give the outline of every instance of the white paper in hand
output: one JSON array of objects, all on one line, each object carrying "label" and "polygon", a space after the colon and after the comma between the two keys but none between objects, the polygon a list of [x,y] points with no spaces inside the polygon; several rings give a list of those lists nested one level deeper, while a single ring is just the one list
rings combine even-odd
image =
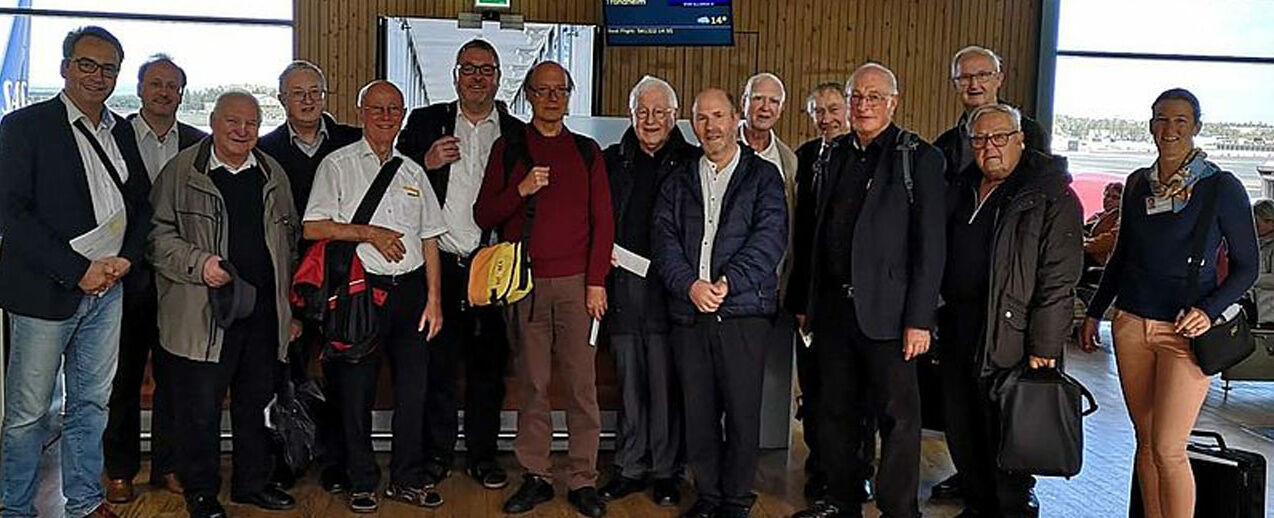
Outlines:
[{"label": "white paper in hand", "polygon": [[591,324],[589,338],[589,345],[595,347],[597,346],[598,334],[599,336],[600,321],[596,319],[592,319]]},{"label": "white paper in hand", "polygon": [[619,266],[641,277],[646,277],[651,261],[647,258],[641,256],[616,244],[613,251]]}]

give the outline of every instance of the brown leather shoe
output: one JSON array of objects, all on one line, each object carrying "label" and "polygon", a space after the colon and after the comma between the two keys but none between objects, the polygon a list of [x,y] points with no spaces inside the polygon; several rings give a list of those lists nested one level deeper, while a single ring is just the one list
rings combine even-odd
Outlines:
[{"label": "brown leather shoe", "polygon": [[180,495],[184,494],[184,489],[175,473],[166,473],[157,478],[152,478],[151,485],[156,488],[168,491],[172,493]]},{"label": "brown leather shoe", "polygon": [[85,518],[119,518],[117,514],[113,512],[113,511],[108,504],[101,504]]},{"label": "brown leather shoe", "polygon": [[[119,504],[127,503],[133,500],[134,496],[134,488],[131,480],[123,479],[109,479],[106,483],[106,498],[108,502]],[[110,512],[108,508],[107,512]]]}]

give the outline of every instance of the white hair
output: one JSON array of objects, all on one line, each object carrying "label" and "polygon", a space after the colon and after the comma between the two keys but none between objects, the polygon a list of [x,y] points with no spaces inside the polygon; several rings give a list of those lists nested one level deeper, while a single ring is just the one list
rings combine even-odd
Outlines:
[{"label": "white hair", "polygon": [[896,95],[899,93],[898,82],[897,78],[893,71],[886,67],[878,63],[872,62],[868,62],[855,69],[850,75],[846,82],[844,92],[847,97],[851,94],[855,84],[855,79],[862,73],[869,70],[874,70],[883,73],[888,79],[891,89],[891,94]]},{"label": "white hair", "polygon": [[994,70],[997,74],[1001,72],[1002,62],[1000,57],[995,53],[989,49],[975,45],[970,45],[958,51],[951,60],[951,78],[956,78],[959,73],[960,62],[971,55],[976,55],[985,57],[991,60],[994,66]]},{"label": "white hair", "polygon": [[261,110],[259,102],[253,94],[243,90],[230,90],[220,94],[215,101],[214,107],[209,117],[210,121],[216,118],[223,108],[225,103],[234,99],[242,99],[251,102],[257,111],[258,119],[261,115]]},{"label": "white hair", "polygon": [[392,82],[385,80],[374,80],[362,87],[359,91],[356,98],[356,108],[362,108],[366,96],[374,86],[382,84],[390,86],[398,95],[401,99],[405,99],[401,90]]},{"label": "white hair", "polygon": [[309,71],[315,73],[319,79],[320,88],[325,91],[327,90],[327,80],[325,75],[319,67],[310,61],[302,60],[296,60],[286,66],[279,76],[279,86],[278,91],[281,95],[286,93],[284,90],[286,81],[291,74],[298,71]]},{"label": "white hair", "polygon": [[772,73],[767,72],[763,72],[754,75],[749,78],[745,84],[743,92],[743,100],[745,112],[749,103],[756,83],[763,79],[768,79],[773,81],[779,86],[780,92],[780,105],[784,105],[786,98],[786,92],[784,84],[778,76]]},{"label": "white hair", "polygon": [[1021,131],[1021,114],[1018,109],[1006,104],[1000,104],[998,103],[981,106],[973,110],[970,114],[966,123],[966,131],[968,135],[973,135],[973,125],[981,117],[994,113],[1008,114],[1012,122],[1014,131]]},{"label": "white hair", "polygon": [[679,105],[677,95],[675,91],[669,83],[657,77],[649,75],[645,75],[636,83],[630,92],[629,99],[629,106],[630,112],[635,112],[637,108],[638,99],[647,91],[653,88],[658,88],[663,90],[674,113],[677,111]]}]

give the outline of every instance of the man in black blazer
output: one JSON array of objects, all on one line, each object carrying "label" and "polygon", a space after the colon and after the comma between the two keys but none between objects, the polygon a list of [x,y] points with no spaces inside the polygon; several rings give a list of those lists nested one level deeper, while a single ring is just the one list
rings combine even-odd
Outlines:
[{"label": "man in black blazer", "polygon": [[[133,499],[133,479],[140,471],[140,394],[148,358],[153,358],[152,376],[155,380],[152,402],[151,439],[152,462],[149,479],[152,485],[177,493],[183,492],[174,472],[175,468],[171,441],[172,413],[170,396],[165,387],[162,350],[159,346],[157,315],[158,308],[152,268],[146,261],[136,262],[124,282],[123,318],[118,363],[109,404],[109,415],[104,440],[107,499],[113,503],[125,503]],[[127,118],[128,124],[117,125],[118,132],[135,141],[148,179],[153,183],[165,163],[183,149],[198,142],[206,136],[202,131],[178,121],[176,116],[186,82],[185,72],[166,55],[156,54],[140,66],[138,74],[138,95],[142,103],[141,109]]]},{"label": "man in black blazer", "polygon": [[[813,184],[797,207],[813,203],[814,211],[798,210],[797,228],[811,228],[794,243],[796,264],[786,302],[803,328],[812,333],[812,348],[817,360],[821,398],[819,416],[821,455],[828,459],[854,459],[862,440],[860,415],[867,402],[875,412],[884,448],[876,483],[877,505],[885,517],[919,517],[917,497],[919,478],[920,402],[913,359],[928,350],[938,297],[945,252],[943,161],[942,153],[891,121],[898,102],[897,80],[891,70],[870,62],[852,73],[846,86],[853,132],[834,154],[827,177]],[[795,515],[799,518],[861,517],[861,506],[851,488],[860,483],[865,466],[858,462],[827,462],[828,485],[826,499]]]},{"label": "man in black blazer", "polygon": [[426,471],[437,485],[450,473],[457,436],[458,364],[463,360],[465,368],[465,441],[469,474],[489,490],[507,486],[507,474],[495,460],[500,413],[505,394],[504,376],[509,350],[500,308],[468,306],[466,298],[470,256],[490,238],[474,222],[473,209],[494,141],[502,135],[523,135],[524,123],[510,115],[504,103],[495,100],[501,74],[497,50],[484,40],[474,39],[459,47],[453,75],[458,100],[413,109],[396,146],[401,153],[422,165],[441,205],[448,233],[441,236],[439,245],[442,262],[444,329],[431,347],[426,414],[429,418]]},{"label": "man in black blazer", "polygon": [[[339,123],[325,111],[328,90],[326,78],[321,69],[311,62],[299,60],[289,64],[280,74],[278,99],[285,108],[286,122],[258,139],[258,148],[278,161],[288,176],[297,214],[304,214],[316,171],[320,162],[332,152],[360,140],[363,134],[359,128]],[[300,337],[289,346],[289,360],[286,368],[288,377],[278,376],[281,383],[287,378],[298,384],[307,379],[309,361],[321,347],[323,331],[313,322],[304,322],[304,329]],[[344,479],[342,467],[326,466],[321,475],[321,485],[329,491],[340,492],[348,485]],[[272,479],[284,486],[291,486],[299,474],[287,469],[280,454]],[[326,451],[335,451],[341,440],[335,426],[322,432],[320,440],[327,444]],[[299,251],[304,255],[311,241],[301,240]]]},{"label": "man in black blazer", "polygon": [[127,122],[105,108],[105,100],[112,93],[124,54],[120,41],[101,27],[84,27],[70,32],[64,41],[61,74],[66,81],[59,96],[10,113],[0,124],[0,233],[5,239],[0,251],[0,306],[11,314],[11,337],[3,430],[3,460],[0,489],[6,513],[34,516],[40,457],[46,435],[44,426],[59,369],[64,367],[66,410],[61,439],[63,488],[68,516],[112,516],[99,478],[103,469],[102,437],[120,337],[123,288],[116,285],[142,257],[150,210],[145,197],[150,184]]}]

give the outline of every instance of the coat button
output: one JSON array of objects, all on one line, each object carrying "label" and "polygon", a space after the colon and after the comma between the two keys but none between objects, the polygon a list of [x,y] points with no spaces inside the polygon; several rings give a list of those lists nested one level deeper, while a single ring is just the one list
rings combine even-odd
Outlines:
[{"label": "coat button", "polygon": [[1012,317],[1013,316],[1011,311],[1006,311],[1005,313],[1005,317],[1011,319]]}]

